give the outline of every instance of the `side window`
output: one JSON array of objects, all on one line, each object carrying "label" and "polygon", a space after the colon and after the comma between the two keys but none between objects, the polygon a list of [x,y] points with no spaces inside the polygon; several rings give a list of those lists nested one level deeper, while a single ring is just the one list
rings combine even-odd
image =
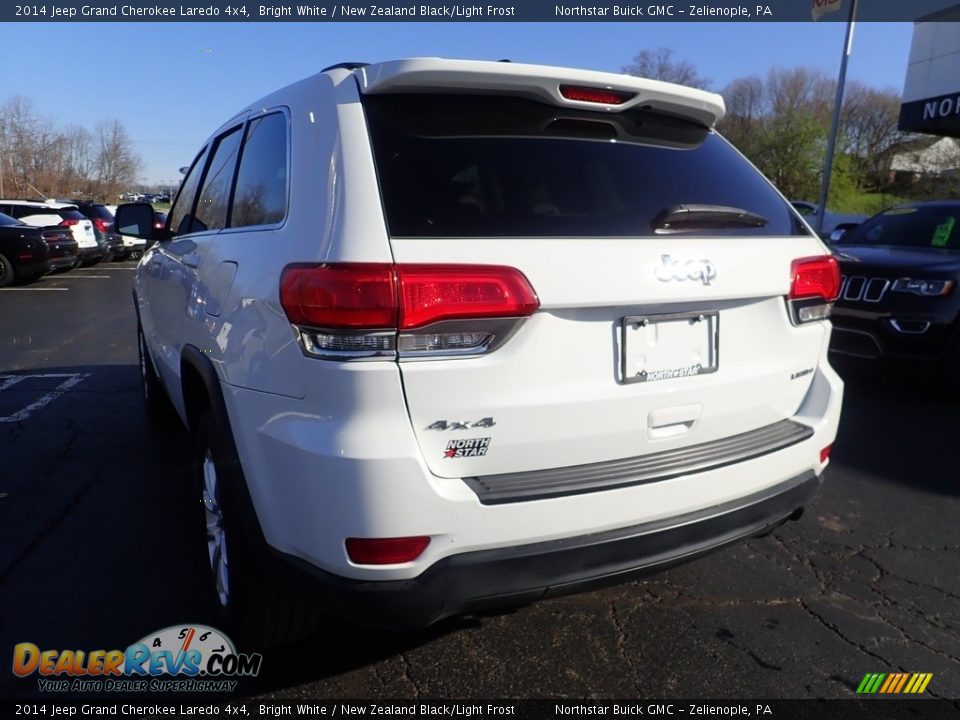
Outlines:
[{"label": "side window", "polygon": [[230,192],[242,134],[239,127],[224,135],[218,140],[204,180],[195,212],[193,231],[213,230],[223,228],[226,224]]},{"label": "side window", "polygon": [[234,196],[230,227],[240,227],[279,223],[285,218],[287,205],[287,117],[281,113],[273,113],[256,119],[249,124],[242,153]]},{"label": "side window", "polygon": [[206,147],[198,156],[183,182],[179,195],[170,211],[170,221],[169,226],[174,235],[182,235],[192,231],[192,210],[198,186],[207,155]]}]

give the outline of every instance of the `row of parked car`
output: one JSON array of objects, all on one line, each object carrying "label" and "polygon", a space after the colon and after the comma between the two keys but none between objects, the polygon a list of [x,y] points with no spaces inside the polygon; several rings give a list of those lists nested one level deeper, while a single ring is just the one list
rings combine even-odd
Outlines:
[{"label": "row of parked car", "polygon": [[[116,229],[113,213],[117,207],[87,200],[56,201],[52,200],[16,200],[0,199],[0,288],[15,282],[32,282],[51,272],[64,272],[79,266],[91,266],[101,262],[140,258],[146,246],[145,240],[119,234]],[[157,223],[166,219],[158,217]]]}]

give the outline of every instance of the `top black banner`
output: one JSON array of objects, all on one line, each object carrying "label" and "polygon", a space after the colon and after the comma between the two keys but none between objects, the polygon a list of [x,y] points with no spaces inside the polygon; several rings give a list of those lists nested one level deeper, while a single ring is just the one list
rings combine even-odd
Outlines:
[{"label": "top black banner", "polygon": [[[476,0],[476,4],[445,2],[434,0],[304,0],[299,3],[279,0],[195,0],[186,3],[175,0],[127,0],[123,2],[112,0],[56,0],[29,4],[4,4],[0,9],[0,21],[9,22],[419,22],[797,22],[844,22],[849,19],[852,0],[701,0],[690,3],[680,2],[641,3],[624,0],[494,0]],[[860,21],[914,21],[942,15],[944,20],[956,22],[960,14],[959,0],[858,0],[856,19]]]}]

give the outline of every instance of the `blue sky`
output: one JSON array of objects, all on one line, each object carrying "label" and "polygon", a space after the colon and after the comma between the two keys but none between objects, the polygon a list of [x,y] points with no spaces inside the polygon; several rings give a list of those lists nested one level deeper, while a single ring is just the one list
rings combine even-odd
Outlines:
[{"label": "blue sky", "polygon": [[[31,99],[37,112],[65,124],[78,124],[92,129],[98,120],[119,118],[127,128],[144,163],[142,181],[153,183],[177,179],[177,168],[189,163],[202,141],[233,112],[273,90],[314,73],[328,65],[348,60],[373,62],[401,57],[424,56],[511,60],[618,72],[640,49],[666,47],[693,63],[718,89],[734,78],[752,74],[764,75],[772,67],[808,66],[837,75],[845,25],[841,23],[484,23],[335,23],[97,23],[22,24],[7,27],[0,48],[0,66],[5,69],[0,102],[16,94]],[[858,23],[848,76],[878,88],[903,89],[913,23]],[[74,95],[86,90],[82,102]]]}]

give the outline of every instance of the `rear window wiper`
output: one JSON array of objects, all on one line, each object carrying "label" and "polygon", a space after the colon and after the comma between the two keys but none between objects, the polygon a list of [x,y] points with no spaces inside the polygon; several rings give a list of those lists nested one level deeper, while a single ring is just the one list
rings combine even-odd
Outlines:
[{"label": "rear window wiper", "polygon": [[769,219],[741,208],[717,205],[693,204],[681,204],[666,208],[657,214],[651,223],[652,229],[659,234],[707,229],[715,229],[749,227],[762,227],[768,224]]}]

